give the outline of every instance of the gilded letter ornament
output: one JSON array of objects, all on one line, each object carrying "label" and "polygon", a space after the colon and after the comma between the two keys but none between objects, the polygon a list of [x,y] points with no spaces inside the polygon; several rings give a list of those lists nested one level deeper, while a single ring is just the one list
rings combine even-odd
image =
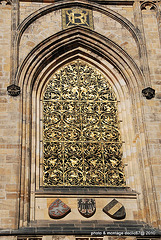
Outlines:
[{"label": "gilded letter ornament", "polygon": [[93,20],[92,11],[87,9],[79,8],[70,8],[66,9],[62,9],[62,25],[63,29],[65,29],[72,26],[82,26],[87,27],[91,29],[93,29]]},{"label": "gilded letter ornament", "polygon": [[43,180],[44,186],[125,186],[124,171],[122,160],[122,144],[120,134],[117,107],[117,100],[114,91],[104,76],[93,67],[82,61],[74,61],[57,71],[51,78],[47,84],[44,94],[43,103],[43,156],[44,160],[43,165],[44,169]]}]

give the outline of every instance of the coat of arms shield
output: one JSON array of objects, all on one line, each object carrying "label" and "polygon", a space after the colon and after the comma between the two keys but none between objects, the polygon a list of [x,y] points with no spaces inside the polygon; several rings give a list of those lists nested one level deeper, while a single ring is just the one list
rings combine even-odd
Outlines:
[{"label": "coat of arms shield", "polygon": [[87,218],[88,218],[94,215],[94,214],[96,210],[96,206],[95,199],[78,199],[78,210],[82,216],[83,216]]},{"label": "coat of arms shield", "polygon": [[115,199],[114,199],[106,205],[103,209],[104,212],[112,218],[115,219],[119,220],[120,219],[124,219],[126,215],[126,212],[124,206],[119,202]]},{"label": "coat of arms shield", "polygon": [[71,208],[69,207],[63,202],[59,199],[56,199],[55,201],[51,203],[48,210],[48,215],[49,213],[50,218],[57,219],[58,219],[65,217],[69,212],[70,214]]}]

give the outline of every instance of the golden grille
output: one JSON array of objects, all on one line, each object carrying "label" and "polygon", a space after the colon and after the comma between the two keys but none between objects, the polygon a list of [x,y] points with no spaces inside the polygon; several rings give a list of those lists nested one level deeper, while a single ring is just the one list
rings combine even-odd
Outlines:
[{"label": "golden grille", "polygon": [[117,109],[117,101],[116,96],[112,88],[105,78],[94,68],[82,61],[76,61],[65,66],[55,73],[49,81],[45,90],[43,101],[43,132],[44,176],[43,178],[44,186],[120,186],[125,184],[123,169],[123,165],[121,160],[122,154],[122,146],[119,129]]}]

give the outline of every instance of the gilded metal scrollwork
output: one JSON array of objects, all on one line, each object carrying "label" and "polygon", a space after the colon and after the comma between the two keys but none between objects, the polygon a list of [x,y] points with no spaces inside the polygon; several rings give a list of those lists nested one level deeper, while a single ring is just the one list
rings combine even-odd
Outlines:
[{"label": "gilded metal scrollwork", "polygon": [[76,61],[65,66],[54,74],[48,83],[44,93],[43,106],[43,136],[44,174],[43,176],[44,186],[121,186],[125,184],[124,172],[123,165],[121,160],[122,156],[122,146],[119,127],[117,108],[117,101],[116,96],[112,88],[103,75],[94,68],[82,61]]}]

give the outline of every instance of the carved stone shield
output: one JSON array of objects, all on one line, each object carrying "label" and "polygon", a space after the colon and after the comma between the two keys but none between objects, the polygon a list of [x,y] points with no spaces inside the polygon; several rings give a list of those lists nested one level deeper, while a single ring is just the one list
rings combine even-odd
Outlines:
[{"label": "carved stone shield", "polygon": [[7,92],[8,90],[9,95],[14,96],[18,96],[20,93],[21,92],[20,87],[14,84],[11,85],[7,87]]},{"label": "carved stone shield", "polygon": [[96,206],[95,199],[78,199],[78,209],[81,215],[87,218],[88,218],[94,215],[94,214],[96,210]]},{"label": "carved stone shield", "polygon": [[63,202],[59,199],[57,199],[52,203],[51,203],[48,210],[48,215],[49,213],[50,218],[57,219],[63,218],[64,217],[69,213],[71,212],[71,208],[69,207]]},{"label": "carved stone shield", "polygon": [[104,212],[112,218],[115,219],[119,220],[120,219],[124,219],[126,215],[126,212],[124,206],[119,202],[115,199],[114,198],[111,202],[106,205],[103,209]]}]

